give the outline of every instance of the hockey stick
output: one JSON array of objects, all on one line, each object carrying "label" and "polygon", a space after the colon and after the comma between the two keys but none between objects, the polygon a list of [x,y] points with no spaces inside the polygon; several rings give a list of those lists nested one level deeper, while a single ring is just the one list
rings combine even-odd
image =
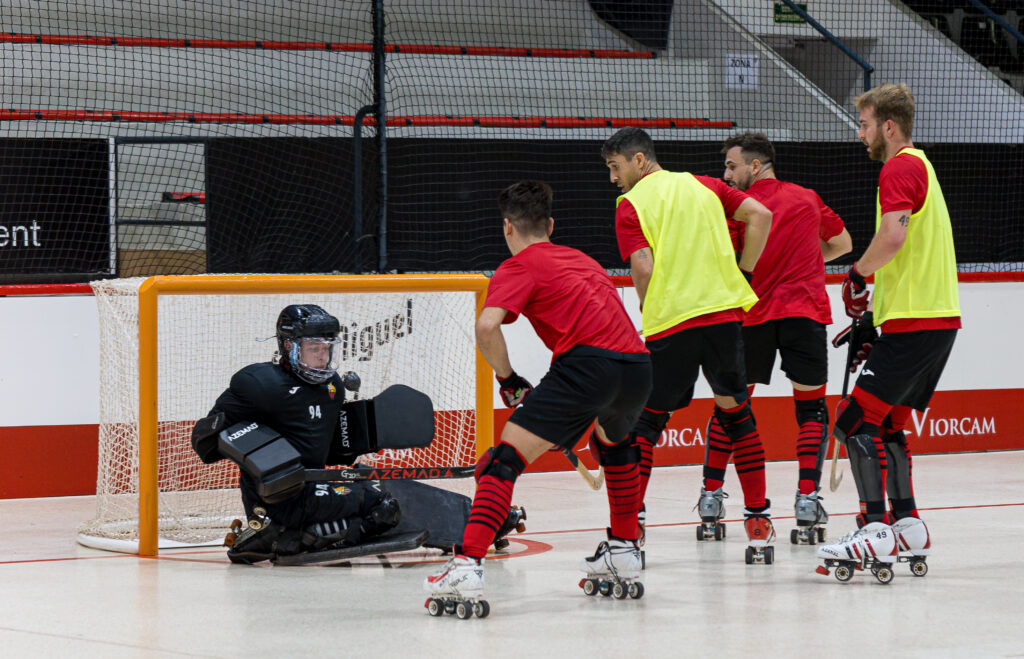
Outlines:
[{"label": "hockey stick", "polygon": [[562,452],[592,490],[598,490],[602,487],[604,480],[604,476],[603,467],[599,467],[598,476],[595,478],[587,468],[578,458],[573,452],[571,448],[561,448]]},{"label": "hockey stick", "polygon": [[[847,398],[850,376],[850,367],[855,353],[853,336],[856,328],[857,320],[855,319],[851,322],[850,333],[850,337],[847,356],[845,364],[844,377],[842,388],[841,399]],[[844,472],[840,471],[837,479],[837,466],[840,447],[840,442],[832,436],[832,441],[834,442],[830,478],[830,491],[835,492],[841,483]]]},{"label": "hockey stick", "polygon": [[305,470],[305,482],[317,482],[414,479],[418,480],[433,479],[451,479],[473,477],[475,470],[475,466],[452,467],[399,467],[379,468],[363,466],[338,469]]}]

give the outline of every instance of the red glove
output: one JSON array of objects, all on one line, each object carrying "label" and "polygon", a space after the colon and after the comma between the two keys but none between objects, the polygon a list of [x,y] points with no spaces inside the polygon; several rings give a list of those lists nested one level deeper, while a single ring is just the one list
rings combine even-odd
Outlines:
[{"label": "red glove", "polygon": [[514,408],[523,402],[533,389],[532,385],[526,380],[513,371],[507,378],[501,378],[496,376],[500,389],[500,393],[505,406],[509,408]]},{"label": "red glove", "polygon": [[855,262],[848,272],[842,284],[842,297],[848,317],[857,319],[862,317],[868,306],[869,294],[865,278],[857,271]]}]

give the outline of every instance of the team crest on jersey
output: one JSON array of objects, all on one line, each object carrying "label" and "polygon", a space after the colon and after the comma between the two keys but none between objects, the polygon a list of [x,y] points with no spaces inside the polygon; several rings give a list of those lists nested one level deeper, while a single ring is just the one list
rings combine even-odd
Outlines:
[{"label": "team crest on jersey", "polygon": [[328,383],[327,388],[330,398],[333,400],[335,396],[337,390],[333,383]]},{"label": "team crest on jersey", "polygon": [[348,494],[352,491],[349,487],[342,485],[337,485],[332,488],[337,494],[342,495]]}]

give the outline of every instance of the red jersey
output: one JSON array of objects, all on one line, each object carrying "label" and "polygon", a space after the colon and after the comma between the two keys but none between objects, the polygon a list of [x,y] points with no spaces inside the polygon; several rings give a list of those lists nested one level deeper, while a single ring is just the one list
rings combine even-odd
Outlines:
[{"label": "red jersey", "polygon": [[[910,155],[903,155],[902,150],[884,164],[880,173],[878,195],[881,213],[910,209],[912,214],[918,212],[924,204],[928,190],[927,170],[921,159]],[[884,322],[881,329],[886,332],[906,332],[936,329],[958,329],[963,326],[959,317],[917,319],[913,318],[895,319]]]},{"label": "red jersey", "polygon": [[[639,219],[635,209],[628,199],[622,199],[616,210],[616,234],[621,257],[628,262],[631,254],[650,245],[643,233]],[[716,194],[723,205],[724,214],[728,218],[732,216],[748,195],[731,187],[722,180],[707,176],[695,175],[696,179]],[[686,329],[727,322],[737,322],[742,320],[743,314],[741,308],[697,316],[665,331],[648,337],[648,340],[658,339]]]},{"label": "red jersey", "polygon": [[765,248],[754,269],[752,286],[759,299],[746,315],[743,325],[756,325],[778,318],[803,317],[825,324],[831,324],[830,302],[826,292],[824,262],[819,240],[826,241],[843,232],[844,222],[821,199],[814,191],[795,184],[774,179],[763,179],[755,182],[745,191],[773,212],[771,228]]},{"label": "red jersey", "polygon": [[575,346],[589,346],[626,354],[647,353],[646,348],[625,309],[618,292],[604,269],[592,258],[577,249],[542,241],[530,246],[503,262],[491,277],[484,306],[503,308],[508,312],[503,322],[511,323],[521,314],[527,318],[546,347],[552,351],[554,360]]}]

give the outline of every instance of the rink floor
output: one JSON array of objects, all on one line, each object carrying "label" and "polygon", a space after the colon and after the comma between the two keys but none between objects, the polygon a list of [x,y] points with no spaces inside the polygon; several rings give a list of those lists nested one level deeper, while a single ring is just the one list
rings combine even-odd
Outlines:
[{"label": "rink floor", "polygon": [[[1024,542],[1024,451],[915,457],[916,496],[934,541],[928,576],[916,578],[903,563],[888,586],[863,573],[844,584],[816,573],[815,548],[789,544],[796,463],[769,463],[768,482],[778,534],[774,565],[745,565],[742,524],[732,524],[725,542],[698,543],[694,538],[700,467],[656,468],[647,497],[648,517],[646,595],[638,601],[585,596],[578,586],[577,563],[602,540],[607,512],[604,492],[591,492],[574,472],[523,475],[513,501],[528,510],[527,532],[515,535],[508,554],[486,563],[487,594],[492,614],[486,619],[431,618],[425,610],[421,581],[438,567],[439,556],[424,551],[360,560],[349,568],[231,566],[221,548],[163,551],[157,559],[107,553],[79,546],[74,541],[77,523],[93,515],[92,496],[0,501],[0,656],[7,657],[535,657],[729,657],[1024,656],[1022,553]],[[825,493],[833,539],[852,529],[857,495],[849,472],[837,493]],[[730,472],[728,520],[736,520],[742,511],[739,483]]]}]

